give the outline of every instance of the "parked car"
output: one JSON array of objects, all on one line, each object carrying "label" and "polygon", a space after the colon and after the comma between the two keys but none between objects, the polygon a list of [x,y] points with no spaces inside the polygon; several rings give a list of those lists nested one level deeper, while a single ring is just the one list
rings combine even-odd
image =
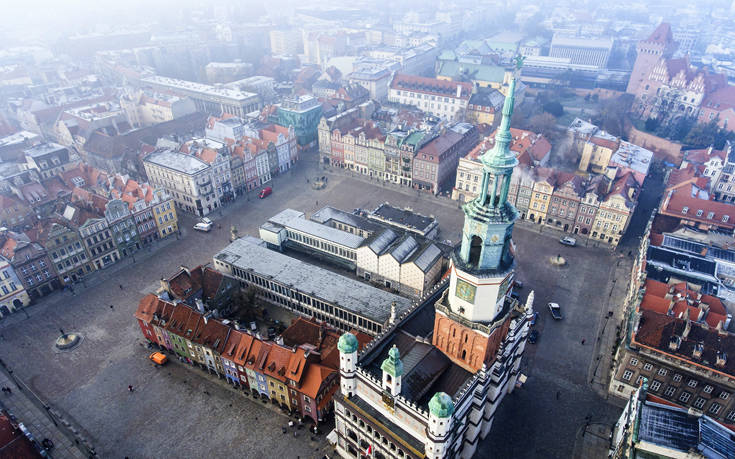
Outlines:
[{"label": "parked car", "polygon": [[268,338],[272,340],[273,339],[276,337],[276,331],[275,327],[268,327],[267,331],[268,337]]},{"label": "parked car", "polygon": [[158,365],[163,365],[168,361],[167,356],[160,352],[155,352],[149,355],[149,359]]},{"label": "parked car", "polygon": [[535,329],[531,331],[528,336],[528,342],[532,344],[535,344],[537,341],[539,336],[539,332]]},{"label": "parked car", "polygon": [[208,232],[210,231],[212,227],[212,223],[209,223],[199,222],[195,224],[193,228],[196,230],[204,232]]},{"label": "parked car", "polygon": [[555,320],[561,320],[563,317],[561,310],[560,305],[556,303],[548,303],[548,306],[552,316]]},{"label": "parked car", "polygon": [[530,323],[531,326],[534,326],[539,316],[539,312],[537,311],[535,311],[532,316]]},{"label": "parked car", "polygon": [[206,217],[202,217],[200,221],[203,223],[208,224],[213,224],[213,222],[210,218]]},{"label": "parked car", "polygon": [[524,287],[524,283],[520,280],[514,280],[514,287],[520,289],[521,289]]},{"label": "parked car", "polygon": [[568,236],[566,237],[561,238],[559,242],[564,245],[571,246],[576,246],[576,239]]},{"label": "parked car", "polygon": [[272,187],[265,187],[265,188],[261,190],[258,196],[261,200],[262,199],[272,194]]}]

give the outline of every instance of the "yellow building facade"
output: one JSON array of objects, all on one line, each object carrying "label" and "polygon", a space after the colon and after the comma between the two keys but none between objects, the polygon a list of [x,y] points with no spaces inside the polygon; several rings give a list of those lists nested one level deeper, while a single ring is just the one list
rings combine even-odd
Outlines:
[{"label": "yellow building facade", "polygon": [[176,209],[172,199],[167,199],[157,204],[155,204],[153,210],[158,232],[160,238],[164,238],[173,233],[178,231],[178,223]]},{"label": "yellow building facade", "polygon": [[549,182],[549,178],[545,176],[538,176],[535,182],[532,190],[528,213],[529,215],[529,219],[535,222],[541,223],[545,222],[549,206],[554,189],[553,185]]}]

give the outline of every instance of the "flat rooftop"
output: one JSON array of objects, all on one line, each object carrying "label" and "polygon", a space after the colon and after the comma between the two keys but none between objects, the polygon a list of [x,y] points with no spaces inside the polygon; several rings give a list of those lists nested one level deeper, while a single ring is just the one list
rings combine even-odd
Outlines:
[{"label": "flat rooftop", "polygon": [[399,316],[411,307],[411,300],[384,291],[274,251],[241,238],[234,241],[214,256],[215,260],[226,263],[243,270],[249,270],[268,277],[275,282],[290,286],[302,292],[382,324],[390,318],[391,303],[396,301],[396,311]]},{"label": "flat rooftop", "polygon": [[410,209],[405,208],[403,209],[392,206],[388,203],[382,203],[378,207],[368,214],[368,218],[372,218],[389,224],[418,230],[423,233],[427,233],[439,224],[436,219],[432,217],[428,217],[414,212]]},{"label": "flat rooftop", "polygon": [[57,143],[49,142],[47,143],[43,143],[29,148],[23,151],[25,154],[31,157],[37,157],[63,150],[67,148]]},{"label": "flat rooftop", "polygon": [[304,213],[293,209],[285,209],[268,220],[269,223],[276,224],[284,227],[293,229],[331,242],[335,244],[347,247],[353,249],[360,247],[365,239],[360,236],[328,226],[311,220],[307,220]]},{"label": "flat rooftop", "polygon": [[610,162],[612,164],[624,165],[635,171],[645,175],[647,174],[650,167],[653,156],[653,152],[644,148],[622,140],[618,149],[611,157]]},{"label": "flat rooftop", "polygon": [[147,83],[165,86],[174,89],[183,90],[210,96],[230,99],[238,101],[244,101],[257,96],[257,94],[226,87],[219,87],[183,80],[159,76],[152,76],[140,80]]},{"label": "flat rooftop", "polygon": [[41,138],[38,134],[28,131],[20,131],[5,137],[0,138],[0,147],[8,146],[25,142],[27,140],[33,140]]},{"label": "flat rooftop", "polygon": [[195,174],[209,167],[207,163],[194,156],[170,150],[165,150],[152,153],[143,160],[170,169],[188,174]]}]

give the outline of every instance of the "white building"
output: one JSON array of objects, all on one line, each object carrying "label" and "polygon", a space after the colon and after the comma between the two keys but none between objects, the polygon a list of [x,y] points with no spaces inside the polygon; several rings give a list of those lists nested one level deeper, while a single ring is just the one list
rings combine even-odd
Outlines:
[{"label": "white building", "polygon": [[413,106],[433,115],[450,120],[463,120],[472,92],[472,84],[467,82],[457,82],[417,76],[413,75],[396,74],[391,83],[388,96],[390,102]]},{"label": "white building", "polygon": [[218,116],[226,113],[241,117],[260,108],[261,102],[257,94],[219,86],[215,86],[177,79],[158,76],[142,78],[141,83],[159,91],[167,91],[185,97],[189,97],[195,102],[197,110]]},{"label": "white building", "polygon": [[591,65],[600,68],[606,68],[607,64],[613,45],[613,38],[590,38],[572,37],[559,34],[555,34],[552,39],[549,56],[557,58],[567,58],[571,59],[571,64]]},{"label": "white building", "polygon": [[213,173],[210,164],[192,155],[170,150],[160,150],[150,154],[143,161],[145,170],[150,184],[155,187],[165,189],[173,198],[179,209],[201,216],[205,216],[219,207],[221,203],[217,195],[213,180]]}]

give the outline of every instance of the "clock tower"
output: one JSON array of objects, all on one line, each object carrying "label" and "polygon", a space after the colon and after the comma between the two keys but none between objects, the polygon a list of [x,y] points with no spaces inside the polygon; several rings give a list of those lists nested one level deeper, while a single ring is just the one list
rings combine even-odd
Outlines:
[{"label": "clock tower", "polygon": [[510,122],[514,105],[516,77],[512,77],[503,107],[501,123],[497,131],[493,148],[484,152],[479,159],[482,165],[482,181],[479,196],[462,207],[465,215],[461,244],[452,255],[450,270],[450,285],[444,296],[437,302],[434,337],[434,344],[452,358],[470,369],[478,370],[495,352],[492,335],[506,314],[507,297],[514,278],[514,245],[512,239],[512,230],[518,215],[516,208],[507,201],[512,172],[518,161],[510,148],[512,137],[510,130]]}]

